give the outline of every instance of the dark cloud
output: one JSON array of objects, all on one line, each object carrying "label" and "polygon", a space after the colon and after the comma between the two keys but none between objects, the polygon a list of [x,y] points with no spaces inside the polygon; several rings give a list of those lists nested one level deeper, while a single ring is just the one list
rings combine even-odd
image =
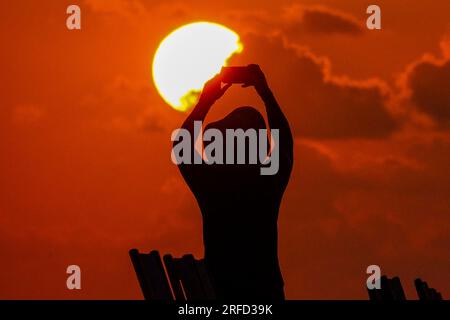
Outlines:
[{"label": "dark cloud", "polygon": [[298,5],[293,5],[285,8],[283,16],[291,31],[299,28],[307,32],[323,34],[342,34],[357,35],[363,32],[361,25],[361,23],[351,16],[335,10],[324,7],[306,7]]},{"label": "dark cloud", "polygon": [[411,90],[411,100],[419,109],[433,118],[437,124],[445,128],[450,128],[450,61],[436,62],[429,60],[425,60],[418,63],[411,69],[408,80],[409,89]]},{"label": "dark cloud", "polygon": [[[262,67],[272,88],[286,112],[294,132],[298,136],[304,136],[318,138],[376,138],[388,136],[396,129],[397,124],[386,108],[386,104],[389,98],[386,87],[380,80],[356,81],[343,77],[335,77],[330,70],[330,62],[326,59],[317,57],[307,50],[294,46],[282,41],[281,37],[263,37],[250,35],[244,38],[245,47],[242,56],[235,58],[241,63],[259,63]],[[263,57],[260,52],[266,53]]]},{"label": "dark cloud", "polygon": [[311,35],[317,36],[320,35],[324,36],[329,35],[345,35],[356,36],[362,34],[364,31],[360,21],[348,14],[337,10],[322,6],[306,6],[296,4],[284,7],[280,11],[270,12],[261,10],[253,11],[247,11],[233,10],[226,13],[226,18],[238,24],[245,20],[245,25],[240,28],[241,31],[248,32],[257,32],[263,30],[267,33],[275,32],[279,32],[292,39],[300,39],[304,36]]}]

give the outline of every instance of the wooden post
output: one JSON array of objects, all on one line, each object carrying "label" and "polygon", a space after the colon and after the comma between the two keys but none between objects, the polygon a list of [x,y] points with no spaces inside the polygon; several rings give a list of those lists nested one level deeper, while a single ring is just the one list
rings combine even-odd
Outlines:
[{"label": "wooden post", "polygon": [[174,295],[175,295],[175,299],[177,302],[181,302],[186,301],[186,298],[182,287],[179,267],[179,263],[178,259],[174,259],[171,254],[166,254],[163,258]]},{"label": "wooden post", "polygon": [[206,300],[206,295],[201,284],[200,278],[198,274],[193,255],[189,254],[183,256],[180,261],[182,281],[187,300]]},{"label": "wooden post", "polygon": [[130,257],[139,283],[145,300],[151,300],[153,297],[153,295],[151,287],[147,282],[145,275],[145,274],[142,263],[141,264],[140,254],[137,249],[131,249],[129,252]]}]

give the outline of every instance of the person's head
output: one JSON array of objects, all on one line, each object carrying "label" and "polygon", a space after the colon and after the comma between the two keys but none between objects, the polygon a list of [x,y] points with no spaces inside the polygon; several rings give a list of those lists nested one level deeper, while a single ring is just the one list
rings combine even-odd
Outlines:
[{"label": "person's head", "polygon": [[218,129],[224,134],[226,129],[243,129],[244,131],[252,128],[256,130],[262,129],[266,129],[265,121],[263,117],[260,112],[253,107],[249,106],[243,106],[235,109],[226,116],[218,121],[212,122],[207,125],[205,129],[213,128]]},{"label": "person's head", "polygon": [[[252,107],[248,106],[243,106],[234,110],[222,119],[208,124],[205,128],[205,140],[214,140],[214,138],[211,139],[210,134],[206,134],[207,130],[214,129],[220,131],[223,138],[223,159],[224,163],[228,163],[233,158],[235,164],[238,163],[238,159],[244,157],[246,165],[251,163],[252,156],[260,165],[259,153],[261,136],[265,133],[266,147],[268,151],[267,131],[260,131],[266,129],[266,124],[264,118],[259,111]],[[212,141],[205,143],[205,150]],[[235,151],[230,155],[231,148]]]}]

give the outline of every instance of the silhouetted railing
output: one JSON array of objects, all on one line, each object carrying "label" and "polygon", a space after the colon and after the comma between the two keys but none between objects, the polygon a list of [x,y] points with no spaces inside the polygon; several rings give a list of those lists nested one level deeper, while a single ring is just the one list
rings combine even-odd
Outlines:
[{"label": "silhouetted railing", "polygon": [[427,282],[422,281],[419,277],[415,282],[414,282],[418,296],[420,300],[443,300],[441,293],[437,291],[437,290],[433,288],[429,288]]},{"label": "silhouetted railing", "polygon": [[399,301],[406,300],[405,294],[399,277],[395,277],[390,279],[386,276],[382,276],[380,280],[381,284],[381,289],[367,289],[368,291],[370,300],[381,301]]},{"label": "silhouetted railing", "polygon": [[[212,300],[216,297],[213,286],[203,259],[196,260],[192,254],[187,254],[180,258],[175,258],[168,254],[165,255],[162,260],[158,251],[154,250],[147,254],[141,253],[136,249],[129,250],[129,253],[145,300],[185,301],[200,300]],[[380,277],[380,289],[367,289],[371,301],[405,301],[406,297],[399,277],[388,278],[387,276]],[[441,293],[435,289],[428,286],[427,282],[423,281],[419,278],[414,282],[418,296],[420,300],[443,300]]]},{"label": "silhouetted railing", "polygon": [[[368,289],[369,299],[375,301],[400,301],[407,300],[399,277],[395,277],[391,279],[386,276],[382,276],[380,279],[381,283],[380,289]],[[436,289],[428,287],[427,283],[418,278],[414,281],[417,293],[420,300],[443,300],[441,293],[436,290]]]},{"label": "silhouetted railing", "polygon": [[208,300],[215,299],[215,293],[203,259],[197,261],[192,254],[185,255],[181,258],[173,258],[169,253],[163,257],[164,265],[161,259],[159,252],[155,250],[147,254],[141,253],[136,249],[132,249],[129,253],[145,300],[163,300],[167,301],[174,300],[178,301],[195,300]]}]

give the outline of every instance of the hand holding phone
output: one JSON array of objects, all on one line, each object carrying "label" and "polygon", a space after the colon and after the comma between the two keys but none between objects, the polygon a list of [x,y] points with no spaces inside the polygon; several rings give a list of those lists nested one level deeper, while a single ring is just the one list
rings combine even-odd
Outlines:
[{"label": "hand holding phone", "polygon": [[221,73],[222,82],[230,84],[242,84],[243,87],[254,86],[258,91],[268,86],[264,74],[258,65],[252,64],[247,66],[223,67]]},{"label": "hand holding phone", "polygon": [[223,67],[221,73],[222,78],[222,82],[226,83],[239,84],[245,84],[250,82],[252,77],[251,76],[250,71],[247,66],[234,66],[232,67]]}]

